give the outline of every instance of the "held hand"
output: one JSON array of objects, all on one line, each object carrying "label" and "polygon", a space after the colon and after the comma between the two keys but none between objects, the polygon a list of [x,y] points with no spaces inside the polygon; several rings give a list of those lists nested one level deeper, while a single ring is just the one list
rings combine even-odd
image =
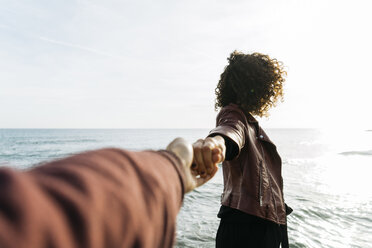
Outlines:
[{"label": "held hand", "polygon": [[202,177],[194,170],[191,169],[193,158],[193,149],[192,145],[182,138],[177,138],[168,145],[166,149],[174,153],[181,160],[186,177],[186,187],[185,192],[187,193],[198,187],[202,185],[208,181],[214,176],[218,169],[217,163],[211,168],[209,172]]},{"label": "held hand", "polygon": [[194,157],[193,166],[193,170],[197,172],[203,178],[211,172],[217,164],[224,161],[225,157],[226,148],[224,138],[220,135],[212,137],[208,137],[205,139],[200,139],[193,144]]}]

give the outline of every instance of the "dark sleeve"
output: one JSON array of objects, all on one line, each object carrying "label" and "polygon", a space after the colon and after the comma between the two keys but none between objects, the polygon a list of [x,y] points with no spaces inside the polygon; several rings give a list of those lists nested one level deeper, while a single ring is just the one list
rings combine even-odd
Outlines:
[{"label": "dark sleeve", "polygon": [[0,248],[46,248],[105,247],[109,248],[130,247],[172,247],[174,241],[176,216],[181,206],[184,192],[184,176],[179,159],[171,153],[166,151],[155,152],[151,151],[133,152],[117,149],[103,149],[77,155],[45,164],[24,172],[6,168],[0,168]]},{"label": "dark sleeve", "polygon": [[244,124],[245,120],[244,114],[240,111],[234,108],[228,107],[224,107],[220,112],[217,117],[216,124],[216,128],[211,130],[208,136],[213,137],[211,136],[221,135],[225,139],[226,149],[226,160],[231,160],[240,154],[240,150],[244,147],[245,143],[245,135],[246,129]]}]

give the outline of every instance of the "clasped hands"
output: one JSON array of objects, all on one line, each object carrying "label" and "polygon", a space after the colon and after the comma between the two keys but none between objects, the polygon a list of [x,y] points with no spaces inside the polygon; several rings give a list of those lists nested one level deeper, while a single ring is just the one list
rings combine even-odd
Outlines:
[{"label": "clasped hands", "polygon": [[223,137],[219,136],[212,137],[208,137],[205,139],[200,139],[193,144],[192,145],[182,138],[177,138],[170,143],[167,147],[167,149],[175,154],[181,161],[186,177],[186,193],[192,191],[193,189],[202,185],[211,179],[216,173],[218,169],[218,163],[224,161],[226,149]]}]

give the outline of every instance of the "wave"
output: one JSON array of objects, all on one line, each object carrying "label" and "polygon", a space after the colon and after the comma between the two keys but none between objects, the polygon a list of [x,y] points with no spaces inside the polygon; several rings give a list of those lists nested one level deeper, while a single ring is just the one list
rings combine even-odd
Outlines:
[{"label": "wave", "polygon": [[50,145],[59,144],[76,143],[87,143],[91,142],[93,143],[98,141],[95,139],[61,139],[59,140],[30,140],[24,140],[13,142],[17,145]]},{"label": "wave", "polygon": [[372,156],[372,150],[369,150],[365,151],[352,151],[342,152],[338,154],[345,155],[361,155],[368,156]]}]

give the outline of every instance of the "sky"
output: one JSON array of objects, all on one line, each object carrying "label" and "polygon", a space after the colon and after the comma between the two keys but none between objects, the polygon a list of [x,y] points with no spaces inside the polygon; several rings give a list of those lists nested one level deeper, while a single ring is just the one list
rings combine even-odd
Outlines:
[{"label": "sky", "polygon": [[248,53],[257,52],[265,53],[283,62],[288,72],[284,101],[270,111],[270,117],[259,119],[262,126],[270,128],[352,128],[372,129],[371,99],[372,83],[371,77],[372,37],[371,1],[309,0],[215,0],[160,0],[156,1],[90,0],[0,0],[0,128],[210,128],[214,126],[217,113],[214,109],[214,89],[232,51],[237,50]]}]

